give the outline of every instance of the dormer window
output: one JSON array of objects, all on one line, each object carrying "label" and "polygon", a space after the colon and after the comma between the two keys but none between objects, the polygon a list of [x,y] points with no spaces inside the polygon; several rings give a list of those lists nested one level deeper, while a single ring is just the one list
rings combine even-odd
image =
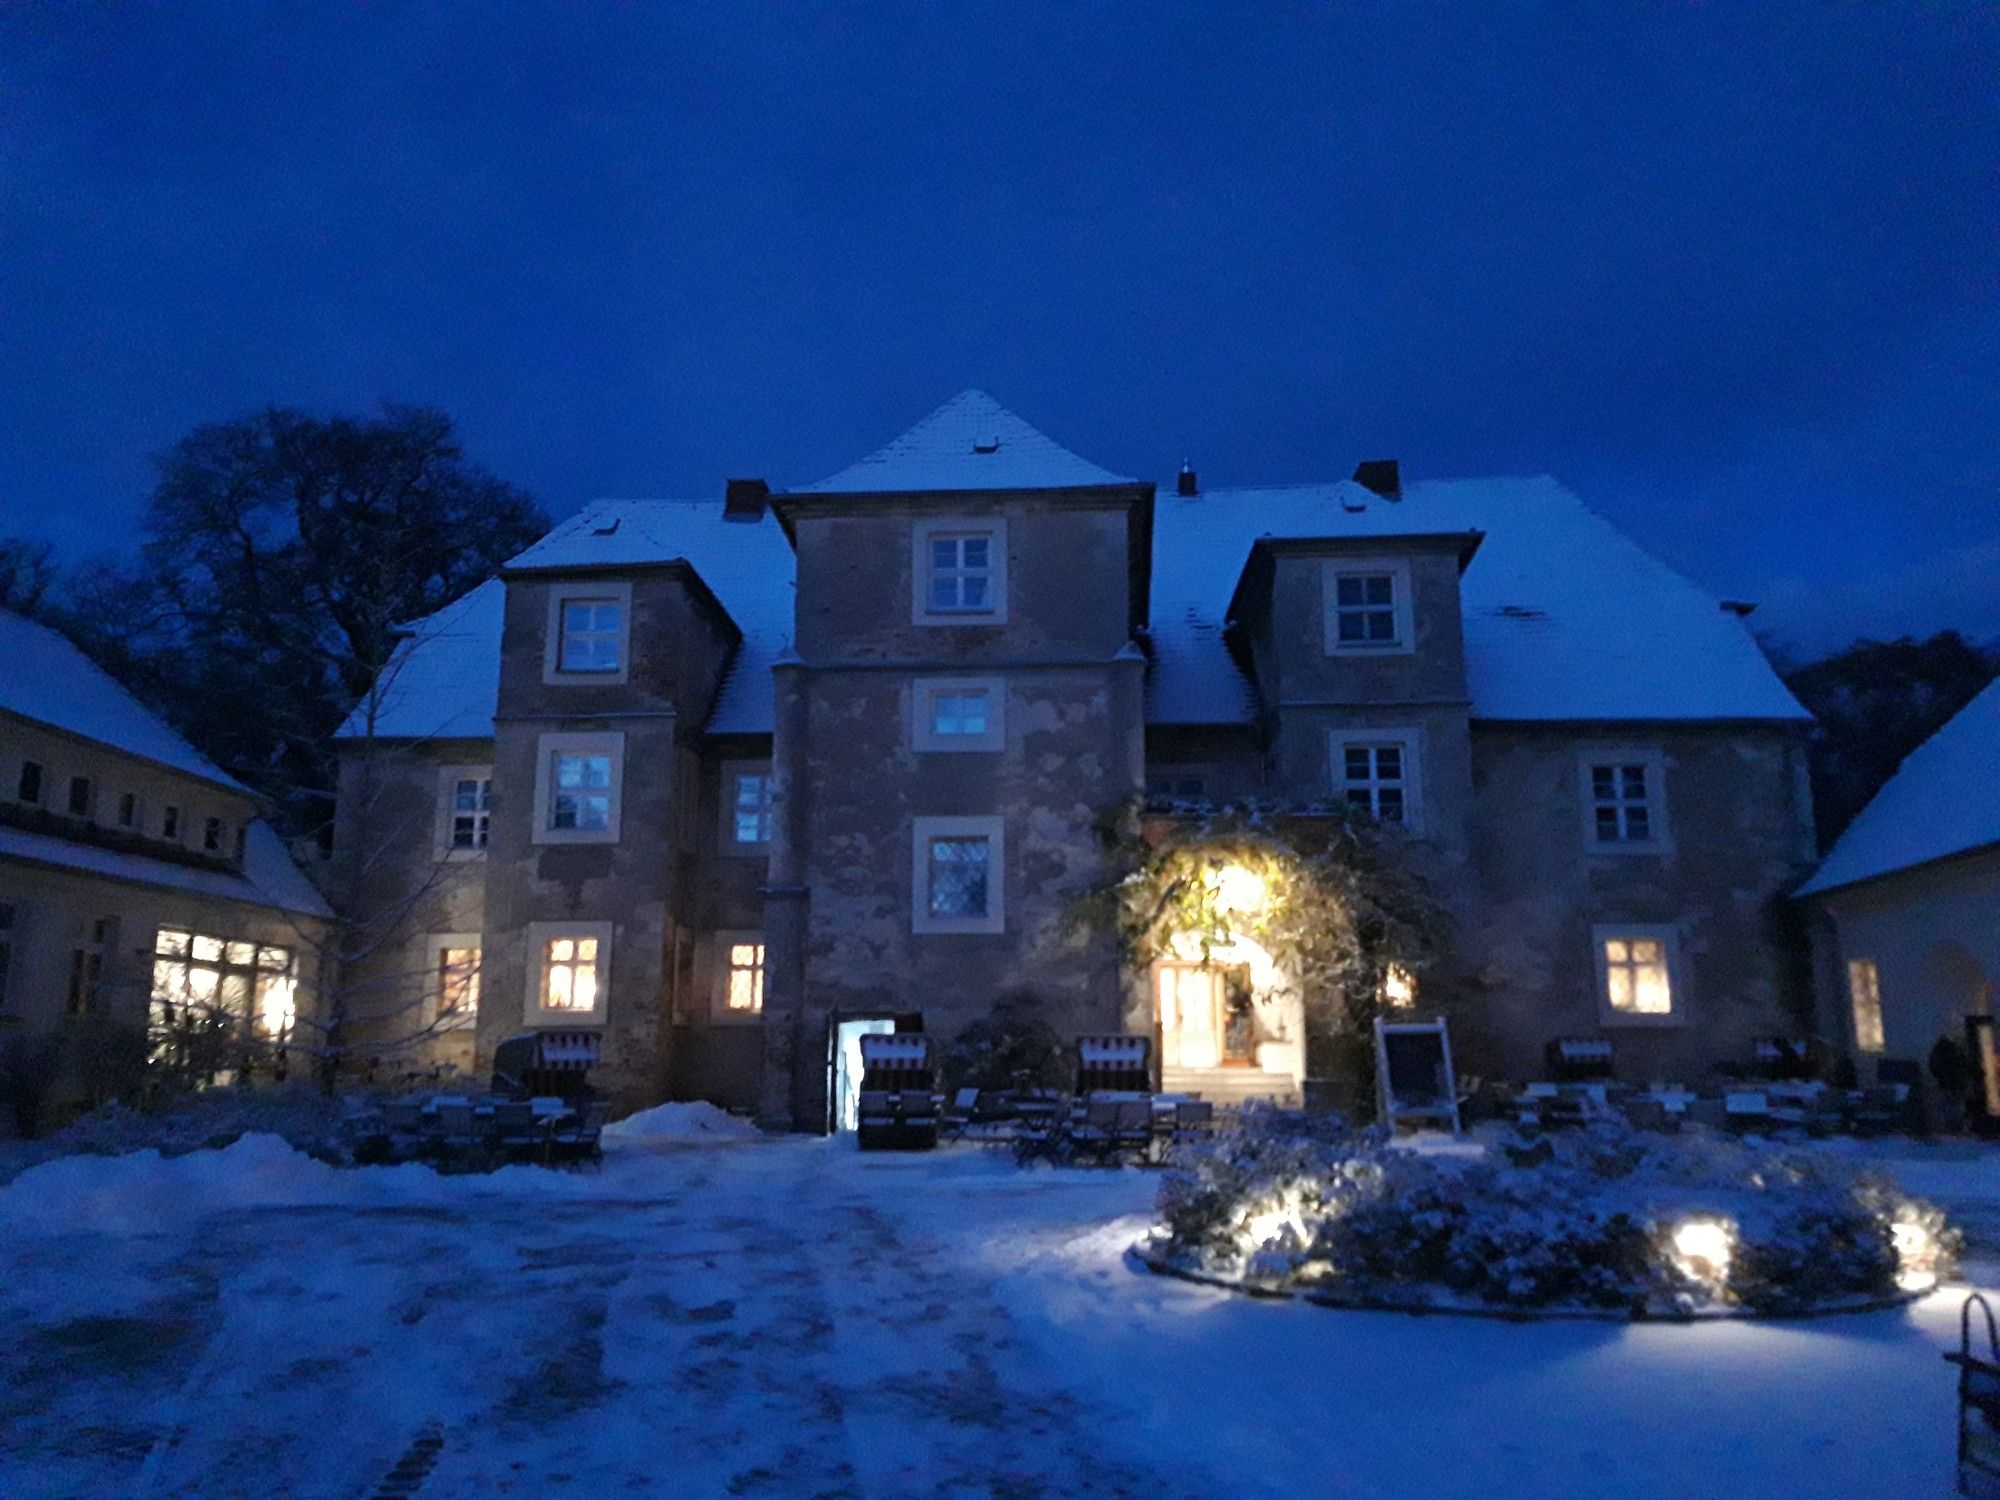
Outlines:
[{"label": "dormer window", "polygon": [[1329,655],[1401,653],[1414,649],[1410,573],[1406,561],[1364,561],[1327,562],[1322,576],[1325,599],[1325,649]]},{"label": "dormer window", "polygon": [[948,624],[1003,624],[1006,605],[1006,547],[1004,523],[997,520],[978,524],[942,521],[919,522],[915,528],[913,566],[914,583],[913,618],[917,623]]},{"label": "dormer window", "polygon": [[568,683],[619,684],[626,681],[629,663],[631,596],[629,584],[604,583],[551,589],[547,650],[545,654],[545,681]]}]

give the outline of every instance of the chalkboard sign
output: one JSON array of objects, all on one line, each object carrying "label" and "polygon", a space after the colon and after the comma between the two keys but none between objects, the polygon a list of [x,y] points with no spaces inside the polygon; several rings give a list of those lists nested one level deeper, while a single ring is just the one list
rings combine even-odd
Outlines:
[{"label": "chalkboard sign", "polygon": [[1444,1020],[1418,1023],[1391,1023],[1377,1018],[1375,1025],[1377,1064],[1377,1089],[1383,1123],[1393,1127],[1402,1124],[1437,1123],[1446,1125],[1455,1136],[1460,1130],[1454,1074]]}]

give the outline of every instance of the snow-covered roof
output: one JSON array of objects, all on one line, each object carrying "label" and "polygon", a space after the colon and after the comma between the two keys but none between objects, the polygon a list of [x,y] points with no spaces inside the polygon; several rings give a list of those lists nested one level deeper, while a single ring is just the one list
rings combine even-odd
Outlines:
[{"label": "snow-covered roof", "polygon": [[1907,758],[1834,844],[1819,867],[1797,894],[1814,895],[2000,843],[2000,681],[1995,681]]},{"label": "snow-covered roof", "polygon": [[794,494],[923,492],[1037,488],[1059,488],[1135,483],[1100,468],[1059,445],[981,390],[964,390],[887,445],[829,478],[789,491]]},{"label": "snow-covered roof", "polygon": [[[754,522],[725,520],[718,499],[599,501],[568,520],[507,564],[509,572],[686,562],[712,591],[742,635],[707,730],[712,733],[769,733],[772,726],[771,666],[791,639],[795,569],[792,551],[776,519],[768,514]],[[445,609],[409,627],[410,636],[393,657],[375,709],[374,735],[390,739],[490,738],[497,705],[505,584],[495,578]],[[365,702],[349,715],[339,737],[358,739],[369,735]]]},{"label": "snow-covered roof", "polygon": [[377,682],[374,698],[357,705],[337,732],[336,739],[356,739],[374,736],[399,739],[491,738],[497,705],[505,584],[497,578],[485,582],[445,608],[406,627],[408,633]]},{"label": "snow-covered roof", "polygon": [[61,838],[0,827],[0,856],[139,884],[170,889],[205,898],[223,899],[327,919],[333,914],[320,894],[292,859],[277,833],[261,820],[251,823],[245,845],[244,873],[240,874],[94,846]]},{"label": "snow-covered roof", "polygon": [[1461,579],[1468,681],[1473,717],[1490,720],[1803,720],[1809,717],[1776,676],[1740,618],[1639,548],[1552,478],[1412,482],[1396,501],[1351,483],[1161,495],[1156,502],[1152,618],[1155,665],[1149,695],[1149,722],[1164,724],[1238,723],[1250,714],[1250,690],[1222,641],[1223,619],[1251,548],[1261,539],[1483,533],[1484,539]]},{"label": "snow-covered roof", "polygon": [[0,610],[0,710],[92,741],[179,772],[195,776],[246,796],[249,790],[193,748],[164,721],[58,632],[10,611]]}]

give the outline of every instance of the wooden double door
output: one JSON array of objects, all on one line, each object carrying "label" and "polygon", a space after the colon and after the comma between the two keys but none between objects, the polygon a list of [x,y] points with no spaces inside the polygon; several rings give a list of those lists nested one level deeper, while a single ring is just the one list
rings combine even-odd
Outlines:
[{"label": "wooden double door", "polygon": [[1256,1067],[1257,1027],[1248,966],[1164,961],[1154,965],[1154,988],[1162,1067],[1171,1068]]}]

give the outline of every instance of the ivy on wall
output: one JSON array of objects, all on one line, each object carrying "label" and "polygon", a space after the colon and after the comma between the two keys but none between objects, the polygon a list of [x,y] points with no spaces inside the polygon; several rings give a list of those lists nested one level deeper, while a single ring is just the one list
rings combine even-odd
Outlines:
[{"label": "ivy on wall", "polygon": [[1306,1022],[1309,1056],[1361,1083],[1367,1081],[1372,1053],[1371,1023],[1382,1005],[1384,976],[1393,965],[1417,977],[1434,964],[1451,934],[1451,917],[1445,905],[1412,863],[1407,834],[1356,815],[1341,805],[1177,804],[1167,813],[1134,801],[1099,822],[1112,874],[1080,898],[1079,917],[1087,923],[1114,925],[1125,962],[1134,972],[1198,946],[1200,959],[1238,938],[1256,942],[1298,992]]}]

